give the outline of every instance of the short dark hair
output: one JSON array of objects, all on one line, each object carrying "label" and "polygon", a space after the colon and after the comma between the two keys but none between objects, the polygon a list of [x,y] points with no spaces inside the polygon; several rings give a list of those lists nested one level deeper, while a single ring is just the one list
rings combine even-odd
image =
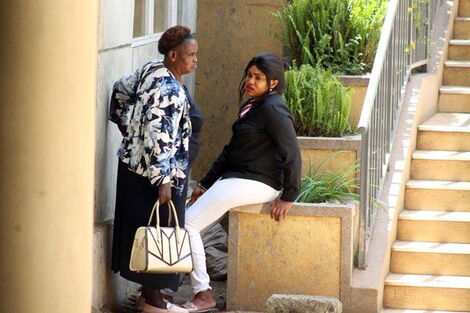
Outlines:
[{"label": "short dark hair", "polygon": [[239,100],[241,103],[245,90],[245,78],[250,67],[255,66],[265,74],[267,78],[268,87],[272,80],[278,80],[277,86],[273,88],[276,92],[280,94],[284,93],[286,87],[284,74],[285,70],[285,65],[283,61],[277,56],[271,53],[260,53],[252,58],[248,63],[244,71],[244,74],[240,82],[239,89]]},{"label": "short dark hair", "polygon": [[162,35],[158,43],[158,50],[162,55],[166,55],[169,51],[174,49],[183,43],[183,42],[195,39],[194,33],[191,33],[191,29],[185,26],[180,25],[176,25],[167,29]]}]

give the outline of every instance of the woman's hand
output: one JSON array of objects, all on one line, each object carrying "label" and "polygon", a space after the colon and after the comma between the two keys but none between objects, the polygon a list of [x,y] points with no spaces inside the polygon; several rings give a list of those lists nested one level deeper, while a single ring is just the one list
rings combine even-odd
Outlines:
[{"label": "woman's hand", "polygon": [[275,219],[276,221],[280,221],[284,219],[287,213],[289,212],[293,205],[293,202],[287,202],[280,199],[276,199],[276,200],[272,202],[270,208],[271,214],[271,218]]},{"label": "woman's hand", "polygon": [[194,203],[201,195],[205,193],[205,190],[199,186],[197,186],[193,191],[191,197],[191,203]]},{"label": "woman's hand", "polygon": [[127,125],[118,125],[118,127],[123,137],[126,137],[127,135]]},{"label": "woman's hand", "polygon": [[168,203],[172,199],[171,192],[171,182],[167,182],[169,183],[161,184],[159,187],[159,200],[160,204]]}]

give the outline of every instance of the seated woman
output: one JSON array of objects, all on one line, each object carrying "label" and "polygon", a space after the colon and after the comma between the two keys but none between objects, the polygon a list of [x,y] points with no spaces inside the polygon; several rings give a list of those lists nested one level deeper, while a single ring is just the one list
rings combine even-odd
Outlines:
[{"label": "seated woman", "polygon": [[[229,144],[225,146],[222,152],[209,171],[192,194],[193,201],[198,199],[186,212],[186,228],[189,233],[193,256],[194,269],[190,276],[194,295],[192,302],[188,302],[183,306],[191,312],[208,312],[215,308],[216,302],[211,292],[210,279],[207,272],[204,249],[200,232],[218,222],[225,213],[231,208],[244,205],[273,201],[270,207],[271,217],[278,221],[282,220],[290,209],[299,191],[300,181],[301,160],[299,147],[292,121],[292,115],[281,96],[285,89],[284,69],[283,62],[274,54],[265,53],[255,56],[246,66],[240,86],[240,102],[245,93],[250,97],[240,108],[238,119],[232,126],[233,134]],[[276,199],[282,190],[280,198]]]}]

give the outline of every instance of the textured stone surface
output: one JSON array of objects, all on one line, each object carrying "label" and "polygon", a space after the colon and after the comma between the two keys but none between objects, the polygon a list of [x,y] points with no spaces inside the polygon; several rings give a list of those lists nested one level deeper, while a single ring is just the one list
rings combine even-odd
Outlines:
[{"label": "textured stone surface", "polygon": [[275,294],[268,299],[266,306],[266,313],[342,313],[342,304],[337,298],[319,296],[297,295]]},{"label": "textured stone surface", "polygon": [[247,62],[255,55],[265,50],[282,56],[282,43],[271,36],[270,32],[276,32],[279,28],[276,23],[276,18],[270,13],[279,10],[282,6],[282,2],[278,0],[205,0],[198,1],[197,14],[197,36],[199,44],[198,60],[198,68],[196,72],[196,82],[195,99],[202,109],[205,118],[205,122],[201,136],[202,145],[198,159],[193,166],[193,174],[195,179],[200,180],[205,174],[224,146],[230,140],[232,124],[236,119],[239,106],[238,101],[238,86]]},{"label": "textured stone surface", "polygon": [[321,295],[331,297],[340,297],[342,284],[348,282],[352,259],[352,223],[351,216],[353,209],[346,207],[336,208],[296,203],[285,220],[279,223],[272,220],[267,209],[263,209],[261,204],[232,209],[230,213],[228,277],[227,292],[227,310],[264,311],[267,298],[274,294],[298,294]]}]

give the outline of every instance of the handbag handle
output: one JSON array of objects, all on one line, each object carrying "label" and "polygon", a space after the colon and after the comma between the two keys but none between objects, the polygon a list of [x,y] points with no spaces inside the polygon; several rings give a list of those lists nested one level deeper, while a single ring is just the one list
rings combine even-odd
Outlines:
[{"label": "handbag handle", "polygon": [[[171,199],[168,203],[169,213],[169,218],[168,220],[170,224],[171,218],[172,214],[173,215],[175,220],[175,231],[177,243],[180,244],[180,237],[179,233],[180,233],[179,221],[176,213],[176,209]],[[157,203],[155,203],[151,212],[150,217],[148,222],[148,226],[150,226],[154,214],[156,211],[156,224],[157,236],[157,240],[161,240],[160,233],[160,221],[159,210],[160,204],[158,198],[156,202]]]}]

